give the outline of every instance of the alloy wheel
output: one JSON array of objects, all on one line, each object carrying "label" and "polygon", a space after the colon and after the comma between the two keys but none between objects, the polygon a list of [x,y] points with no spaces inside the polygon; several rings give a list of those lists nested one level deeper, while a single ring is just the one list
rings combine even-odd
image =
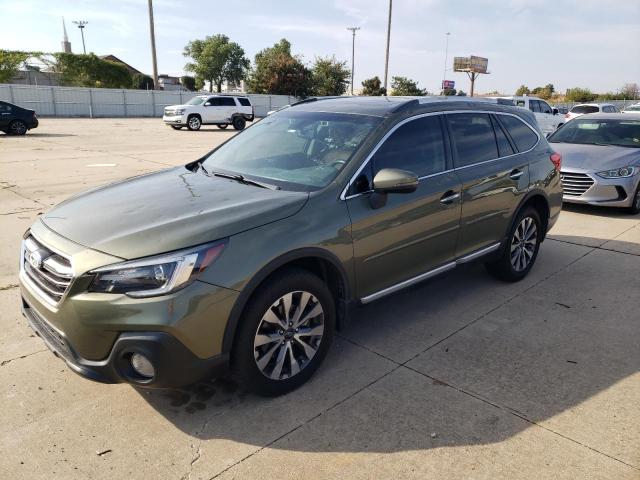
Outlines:
[{"label": "alloy wheel", "polygon": [[293,377],[307,367],[317,352],[323,339],[324,329],[324,311],[322,305],[314,295],[305,291],[293,291],[284,295],[274,302],[264,314],[258,326],[254,339],[254,357],[257,367],[263,375],[273,380],[283,380]]},{"label": "alloy wheel", "polygon": [[16,135],[23,135],[26,133],[27,127],[26,129],[26,124],[23,122],[18,120],[11,123],[10,128],[12,133]]},{"label": "alloy wheel", "polygon": [[196,130],[200,128],[201,123],[198,117],[191,117],[188,121],[188,123],[189,127]]},{"label": "alloy wheel", "polygon": [[535,252],[537,241],[537,226],[535,220],[531,217],[524,217],[515,230],[511,240],[510,253],[511,264],[516,272],[520,272],[526,269],[530,264]]}]

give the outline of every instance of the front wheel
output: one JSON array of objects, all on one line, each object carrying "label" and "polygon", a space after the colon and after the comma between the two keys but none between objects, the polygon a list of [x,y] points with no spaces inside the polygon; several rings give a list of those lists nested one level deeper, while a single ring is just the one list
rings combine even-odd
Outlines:
[{"label": "front wheel", "polygon": [[630,214],[634,215],[640,213],[640,182],[635,193],[633,202],[631,206],[627,210]]},{"label": "front wheel", "polygon": [[192,131],[196,131],[200,129],[201,125],[201,120],[199,116],[194,115],[190,117],[189,117],[187,121],[187,128]]},{"label": "front wheel", "polygon": [[284,394],[300,386],[312,376],[326,355],[332,341],[335,324],[335,303],[327,286],[320,278],[304,270],[290,269],[272,278],[258,290],[248,305],[243,315],[232,354],[232,365],[233,371],[244,387],[260,395],[273,396]]},{"label": "front wheel", "polygon": [[238,116],[234,118],[232,123],[235,130],[243,130],[245,127],[246,123],[245,119],[239,116]]},{"label": "front wheel", "polygon": [[541,218],[535,208],[529,207],[519,213],[511,230],[502,254],[499,259],[485,264],[488,271],[496,277],[504,281],[515,282],[524,278],[529,272],[535,263],[543,235]]},{"label": "front wheel", "polygon": [[27,128],[26,123],[21,120],[15,120],[11,122],[9,126],[9,130],[10,134],[15,135],[25,135],[28,129]]}]

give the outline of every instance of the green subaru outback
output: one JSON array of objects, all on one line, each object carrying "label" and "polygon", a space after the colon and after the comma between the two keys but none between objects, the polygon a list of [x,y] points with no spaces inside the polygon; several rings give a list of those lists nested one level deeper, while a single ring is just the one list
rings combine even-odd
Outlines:
[{"label": "green subaru outback", "polygon": [[437,98],[346,97],[305,101],[268,116],[193,163],[101,187],[71,198],[45,214],[25,233],[21,252],[20,281],[24,316],[46,344],[76,372],[101,382],[122,382],[151,387],[174,387],[231,371],[245,387],[264,395],[280,395],[300,385],[312,375],[326,356],[335,330],[346,324],[352,309],[476,259],[484,261],[490,273],[510,282],[522,279],[534,265],[540,244],[561,210],[560,156],[550,148],[530,112],[492,100]]}]

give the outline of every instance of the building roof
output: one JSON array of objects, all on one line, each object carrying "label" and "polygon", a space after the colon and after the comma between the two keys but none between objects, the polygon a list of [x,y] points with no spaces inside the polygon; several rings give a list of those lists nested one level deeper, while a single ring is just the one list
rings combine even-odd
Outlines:
[{"label": "building roof", "polygon": [[121,64],[125,66],[131,75],[137,74],[141,74],[144,75],[144,74],[130,65],[113,55],[110,54],[106,55],[99,56],[100,59],[110,61],[112,62]]}]

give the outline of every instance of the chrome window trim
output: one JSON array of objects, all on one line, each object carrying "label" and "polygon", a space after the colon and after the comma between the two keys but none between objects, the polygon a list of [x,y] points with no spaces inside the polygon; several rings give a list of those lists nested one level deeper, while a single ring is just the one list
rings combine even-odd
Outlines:
[{"label": "chrome window trim", "polygon": [[425,176],[419,177],[419,181],[432,177],[496,161],[528,153],[535,149],[540,143],[541,137],[535,128],[530,123],[514,113],[483,110],[451,110],[425,113],[406,118],[392,127],[376,145],[352,176],[347,184],[342,191],[340,196],[340,200],[346,200],[358,197],[373,192],[371,190],[347,196],[346,193],[357,177],[368,164],[371,159],[382,145],[398,128],[407,123],[414,120],[430,116],[454,114],[467,113],[476,113],[513,116],[531,129],[538,139],[533,146],[528,150],[475,163],[450,169]]}]

